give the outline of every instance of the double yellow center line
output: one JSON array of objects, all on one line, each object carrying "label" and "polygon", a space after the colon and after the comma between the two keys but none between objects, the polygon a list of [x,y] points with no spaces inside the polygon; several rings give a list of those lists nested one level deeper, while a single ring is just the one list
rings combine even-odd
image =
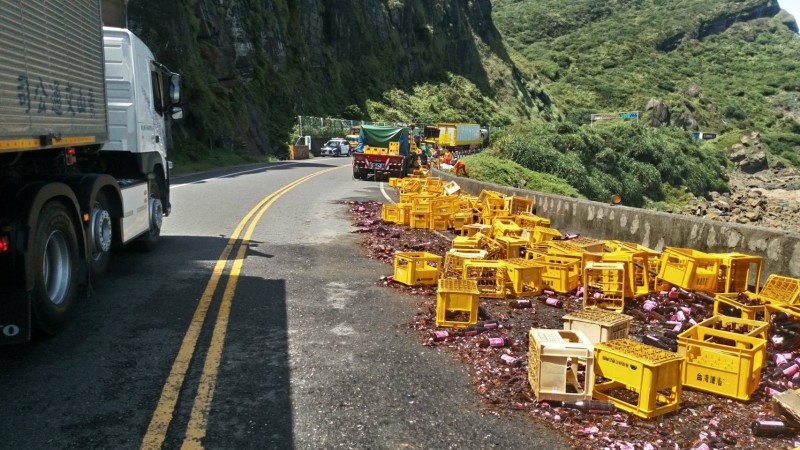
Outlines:
[{"label": "double yellow center line", "polygon": [[[220,365],[232,301],[250,239],[258,222],[269,207],[286,192],[314,177],[345,166],[341,166],[319,171],[301,178],[279,189],[263,199],[245,215],[234,231],[217,261],[196,309],[167,379],[163,387],[161,395],[141,445],[142,450],[160,449],[164,442],[193,356],[212,300],[234,249],[238,247],[223,294],[219,311],[206,357],[197,392],[195,397],[182,448],[189,449],[202,448],[202,440],[206,434],[207,422]],[[242,232],[248,223],[247,229],[242,237]]]}]

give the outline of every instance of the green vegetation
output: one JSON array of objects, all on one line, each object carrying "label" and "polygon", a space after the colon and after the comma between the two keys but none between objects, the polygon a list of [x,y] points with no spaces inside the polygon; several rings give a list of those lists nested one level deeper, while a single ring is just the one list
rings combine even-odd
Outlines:
[{"label": "green vegetation", "polygon": [[178,175],[208,170],[221,167],[252,163],[275,161],[276,157],[266,156],[244,155],[231,149],[223,149],[213,146],[208,143],[204,144],[192,139],[183,139],[176,142],[170,153],[169,158],[173,163],[172,175]]},{"label": "green vegetation", "polygon": [[674,127],[648,128],[631,123],[594,127],[580,126],[568,123],[557,123],[509,130],[502,138],[492,144],[494,151],[530,170],[550,174],[564,180],[587,198],[607,202],[613,194],[622,195],[623,203],[632,206],[643,206],[649,202],[666,200],[669,189],[665,190],[665,185],[674,188],[685,187],[692,194],[701,195],[711,191],[728,191],[725,175],[725,158],[722,153],[707,146],[702,147],[682,129]]},{"label": "green vegetation", "polygon": [[783,14],[772,17],[771,4],[762,0],[677,0],[666,2],[655,0],[621,0],[605,2],[586,0],[498,0],[493,2],[493,17],[507,44],[539,70],[545,87],[570,120],[586,124],[590,113],[630,110],[644,111],[651,97],[668,103],[673,124],[697,124],[700,129],[741,136],[745,130],[759,130],[773,152],[795,163],[800,161],[797,142],[800,81],[796,74],[800,63],[800,38],[783,23],[789,17]]},{"label": "green vegetation", "polygon": [[517,187],[541,192],[557,194],[572,197],[583,197],[578,191],[563,180],[553,175],[530,170],[510,160],[498,156],[489,151],[468,156],[463,159],[468,168],[470,178],[500,185]]}]

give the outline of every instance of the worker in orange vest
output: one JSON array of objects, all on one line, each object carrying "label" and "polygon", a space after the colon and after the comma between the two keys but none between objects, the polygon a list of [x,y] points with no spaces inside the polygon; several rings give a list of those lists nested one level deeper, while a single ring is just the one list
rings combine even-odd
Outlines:
[{"label": "worker in orange vest", "polygon": [[452,155],[450,151],[451,150],[446,150],[445,155],[444,153],[444,158],[443,162],[448,165],[452,164],[451,163]]},{"label": "worker in orange vest", "polygon": [[453,168],[455,175],[458,176],[469,177],[467,170],[466,165],[462,160],[457,160]]}]

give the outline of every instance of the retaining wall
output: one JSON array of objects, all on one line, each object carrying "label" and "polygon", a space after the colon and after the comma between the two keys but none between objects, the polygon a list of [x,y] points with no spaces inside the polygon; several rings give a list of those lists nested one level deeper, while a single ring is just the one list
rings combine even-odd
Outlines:
[{"label": "retaining wall", "polygon": [[614,205],[509,187],[454,176],[446,172],[435,170],[432,174],[448,181],[454,180],[466,194],[477,195],[484,189],[493,190],[504,194],[533,198],[535,202],[536,213],[551,220],[551,226],[563,232],[576,233],[601,239],[612,239],[638,243],[660,252],[665,247],[681,247],[716,253],[738,252],[763,257],[762,283],[770,273],[800,278],[800,234],[769,228],[715,221],[688,216]]}]

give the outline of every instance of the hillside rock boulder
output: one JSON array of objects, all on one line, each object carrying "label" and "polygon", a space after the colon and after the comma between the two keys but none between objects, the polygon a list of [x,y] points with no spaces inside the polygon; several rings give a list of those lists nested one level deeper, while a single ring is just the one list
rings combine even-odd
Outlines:
[{"label": "hillside rock boulder", "polygon": [[670,108],[666,103],[659,99],[652,98],[648,102],[645,109],[651,114],[651,125],[654,127],[660,127],[669,124],[671,119]]}]

